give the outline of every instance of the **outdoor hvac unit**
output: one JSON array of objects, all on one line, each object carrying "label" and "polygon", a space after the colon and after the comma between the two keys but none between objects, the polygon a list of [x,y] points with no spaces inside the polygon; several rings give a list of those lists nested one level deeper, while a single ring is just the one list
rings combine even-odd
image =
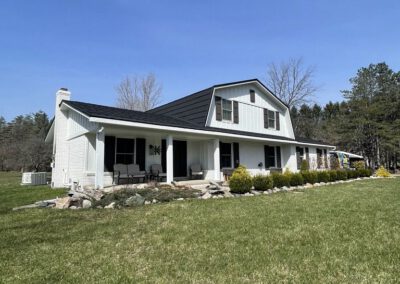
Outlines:
[{"label": "outdoor hvac unit", "polygon": [[45,185],[47,182],[46,176],[46,172],[27,172],[22,174],[22,185]]}]

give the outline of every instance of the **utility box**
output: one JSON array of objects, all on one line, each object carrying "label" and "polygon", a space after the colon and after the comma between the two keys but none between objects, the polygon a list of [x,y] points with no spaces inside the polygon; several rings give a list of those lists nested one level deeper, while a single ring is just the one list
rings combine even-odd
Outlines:
[{"label": "utility box", "polygon": [[46,172],[27,172],[22,174],[22,185],[46,185],[47,183],[47,181]]}]

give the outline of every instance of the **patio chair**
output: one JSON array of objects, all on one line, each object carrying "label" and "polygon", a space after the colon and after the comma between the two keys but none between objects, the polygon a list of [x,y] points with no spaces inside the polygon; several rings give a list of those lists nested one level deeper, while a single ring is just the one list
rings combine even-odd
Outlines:
[{"label": "patio chair", "polygon": [[145,181],[146,173],[145,171],[140,171],[139,165],[137,164],[128,164],[128,175],[133,178],[131,179],[133,180],[137,179],[139,183],[140,179],[143,179],[143,183]]},{"label": "patio chair", "polygon": [[161,165],[159,164],[152,164],[150,168],[151,175],[158,181],[161,181],[164,177],[166,180],[166,173],[164,173]]},{"label": "patio chair", "polygon": [[190,167],[190,176],[192,179],[196,177],[200,177],[202,179],[203,177],[203,173],[204,175],[202,168],[200,164],[192,164]]},{"label": "patio chair", "polygon": [[126,164],[114,164],[113,169],[113,184],[116,177],[117,179],[117,184],[121,183],[120,182],[120,179],[128,179],[128,183],[130,178],[130,177],[128,174],[128,168]]}]

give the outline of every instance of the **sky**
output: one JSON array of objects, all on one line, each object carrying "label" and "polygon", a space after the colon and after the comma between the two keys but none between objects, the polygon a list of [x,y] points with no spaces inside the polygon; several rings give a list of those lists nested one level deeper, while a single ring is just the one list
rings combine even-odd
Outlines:
[{"label": "sky", "polygon": [[122,79],[131,75],[141,76],[153,72],[163,87],[163,103],[176,99],[216,84],[255,78],[265,81],[268,65],[273,62],[278,63],[293,58],[303,58],[304,66],[313,66],[315,70],[314,83],[320,87],[314,98],[315,102],[323,104],[329,101],[342,101],[341,91],[350,87],[348,79],[355,75],[359,68],[384,61],[395,71],[400,70],[400,32],[399,27],[400,1],[299,1],[295,0],[269,1],[193,1],[63,0],[39,0],[35,1],[1,0],[0,5],[0,114],[8,121],[21,114],[27,114],[41,110],[53,117],[55,105],[55,93],[61,87],[66,87],[71,91],[73,100],[114,106],[116,102],[115,88]]}]

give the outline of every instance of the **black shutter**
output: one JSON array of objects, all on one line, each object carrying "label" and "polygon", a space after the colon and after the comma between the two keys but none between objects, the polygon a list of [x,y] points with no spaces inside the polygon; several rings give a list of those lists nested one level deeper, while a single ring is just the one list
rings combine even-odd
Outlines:
[{"label": "black shutter", "polygon": [[255,91],[254,90],[250,90],[250,102],[255,103]]},{"label": "black shutter", "polygon": [[222,121],[222,102],[221,97],[215,96],[215,100],[216,114],[216,120],[218,121]]},{"label": "black shutter", "polygon": [[234,168],[237,168],[238,167],[240,163],[239,152],[239,143],[234,142],[233,145],[233,150],[234,164]]},{"label": "black shutter", "polygon": [[115,162],[115,137],[113,136],[105,136],[105,146],[104,163],[104,167],[105,167],[104,171],[108,172],[112,172],[113,170],[113,166]]},{"label": "black shutter", "polygon": [[239,112],[238,107],[239,109],[238,103],[237,101],[233,101],[233,111],[234,123],[238,124],[239,122]]},{"label": "black shutter", "polygon": [[137,138],[136,141],[136,164],[138,164],[141,171],[145,171],[145,165],[146,147],[146,140],[143,138]]},{"label": "black shutter", "polygon": [[276,130],[280,130],[280,124],[279,113],[280,112],[276,111]]},{"label": "black shutter", "polygon": [[166,172],[166,140],[164,139],[162,139],[161,144],[161,163],[163,170],[163,172]]},{"label": "black shutter", "polygon": [[268,110],[266,109],[264,109],[264,128],[267,128],[268,130]]},{"label": "black shutter", "polygon": [[276,154],[277,164],[277,168],[282,168],[281,155],[281,148],[280,146],[276,146]]},{"label": "black shutter", "polygon": [[220,169],[224,168],[223,167],[221,160],[222,162],[222,142],[219,142],[220,155],[219,159],[220,157]]},{"label": "black shutter", "polygon": [[327,151],[328,150],[324,149],[324,158],[325,168],[328,168],[328,160]]}]

